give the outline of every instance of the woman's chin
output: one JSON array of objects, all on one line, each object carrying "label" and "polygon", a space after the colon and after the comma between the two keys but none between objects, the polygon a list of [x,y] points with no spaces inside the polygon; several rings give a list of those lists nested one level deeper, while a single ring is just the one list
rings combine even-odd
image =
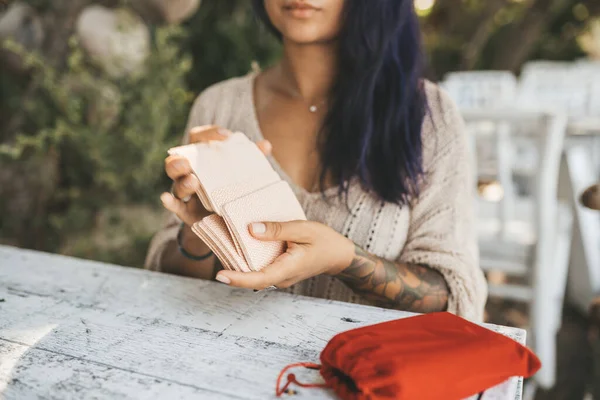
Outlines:
[{"label": "woman's chin", "polygon": [[293,43],[297,45],[301,45],[322,44],[330,41],[333,39],[319,32],[315,32],[314,30],[310,29],[302,28],[304,29],[287,29],[283,34],[284,40],[288,42]]}]

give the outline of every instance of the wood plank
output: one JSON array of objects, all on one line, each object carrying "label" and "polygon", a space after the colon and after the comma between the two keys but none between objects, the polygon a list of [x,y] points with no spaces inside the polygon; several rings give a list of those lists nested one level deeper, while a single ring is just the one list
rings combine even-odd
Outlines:
[{"label": "wood plank", "polygon": [[36,399],[55,400],[90,398],[101,399],[155,399],[159,398],[178,399],[206,398],[235,399],[245,398],[240,396],[230,396],[205,390],[194,385],[184,385],[154,376],[143,375],[101,364],[97,364],[53,352],[37,349],[0,339],[0,397],[6,400]]}]

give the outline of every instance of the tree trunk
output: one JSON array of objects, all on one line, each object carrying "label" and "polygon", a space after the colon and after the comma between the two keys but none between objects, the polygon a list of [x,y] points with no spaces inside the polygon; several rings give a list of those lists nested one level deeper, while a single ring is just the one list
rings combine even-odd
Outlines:
[{"label": "tree trunk", "polygon": [[495,18],[498,12],[504,8],[507,4],[506,0],[488,0],[486,7],[480,20],[481,21],[472,35],[472,40],[466,45],[462,55],[461,69],[470,70],[474,68],[480,56],[482,51],[488,42],[495,30]]},{"label": "tree trunk", "polygon": [[522,64],[527,60],[542,36],[557,16],[564,12],[566,8],[572,4],[572,0],[537,0],[533,4],[519,24],[514,25],[506,34],[502,36],[501,41],[504,45],[497,51],[492,62],[493,68],[514,71],[518,71]]}]

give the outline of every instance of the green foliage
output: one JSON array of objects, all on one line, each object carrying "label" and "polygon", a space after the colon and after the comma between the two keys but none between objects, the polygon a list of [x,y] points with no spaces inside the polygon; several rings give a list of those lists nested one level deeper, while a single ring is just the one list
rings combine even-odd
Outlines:
[{"label": "green foliage", "polygon": [[587,21],[595,15],[600,15],[600,3],[596,0],[537,0],[519,1],[497,0],[437,0],[432,8],[422,14],[424,37],[431,64],[430,77],[434,79],[441,79],[448,71],[476,69],[489,69],[510,70],[518,73],[522,65],[530,59],[570,60],[585,56],[577,43],[577,37],[585,29]]},{"label": "green foliage", "polygon": [[235,76],[244,75],[250,71],[252,62],[256,62],[262,67],[268,66],[279,57],[281,48],[279,43],[261,24],[255,17],[249,0],[231,0],[227,1],[204,1],[197,14],[184,24],[188,32],[188,38],[183,45],[193,56],[193,70],[188,79],[190,87],[197,92],[216,82]]},{"label": "green foliage", "polygon": [[[70,237],[91,233],[96,227],[98,214],[104,209],[129,204],[157,204],[159,193],[169,186],[163,169],[166,150],[179,142],[193,95],[187,90],[185,79],[191,68],[190,56],[182,56],[178,45],[184,36],[181,28],[169,27],[155,30],[153,50],[142,72],[133,76],[116,80],[109,78],[88,64],[76,40],[70,39],[70,50],[65,69],[60,71],[48,65],[40,55],[26,52],[10,41],[5,45],[8,50],[23,56],[32,73],[22,90],[19,103],[3,105],[11,110],[11,121],[20,121],[17,132],[4,132],[0,152],[1,168],[19,170],[23,164],[31,163],[49,152],[54,153],[58,171],[54,186],[46,189],[48,200],[41,215],[45,226],[39,231],[35,246],[52,251],[58,251]],[[2,215],[6,221],[0,229],[0,236],[10,238],[16,235],[10,216]],[[26,225],[40,224],[40,220],[33,221],[21,216],[11,216],[17,218],[21,217]],[[90,254],[89,249],[84,252],[94,258],[107,259],[108,254]],[[32,187],[28,195],[38,196],[38,192]],[[137,253],[138,264],[143,254]],[[13,86],[6,91],[18,89]]]},{"label": "green foliage", "polygon": [[[83,55],[75,40],[71,38],[71,50],[66,71],[61,73],[44,63],[43,59],[34,54],[26,54],[26,64],[34,69],[34,78],[30,85],[36,89],[32,99],[24,104],[24,117],[27,121],[26,132],[17,133],[12,144],[3,144],[0,154],[14,158],[22,156],[24,151],[45,152],[52,146],[62,149],[62,158],[67,161],[67,166],[76,167],[65,171],[68,179],[80,188],[89,184],[96,187],[98,193],[103,193],[101,200],[124,201],[130,200],[143,201],[145,197],[155,192],[160,179],[155,169],[163,162],[166,147],[176,143],[183,129],[187,115],[187,108],[193,97],[186,89],[183,79],[190,69],[190,59],[180,57],[177,47],[172,44],[182,35],[176,28],[156,30],[156,45],[143,73],[116,81],[98,72],[85,63]],[[14,44],[6,46],[13,51],[23,53]],[[74,165],[69,165],[68,160],[73,160]]]}]

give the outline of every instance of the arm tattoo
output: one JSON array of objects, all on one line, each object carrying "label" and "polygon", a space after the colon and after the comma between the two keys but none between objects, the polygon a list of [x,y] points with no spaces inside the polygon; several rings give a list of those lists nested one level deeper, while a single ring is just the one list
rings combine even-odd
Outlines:
[{"label": "arm tattoo", "polygon": [[449,291],[444,278],[439,272],[425,266],[420,265],[397,263],[380,258],[363,250],[355,245],[355,255],[351,264],[343,271],[337,277],[360,295],[380,306],[421,313],[446,310],[447,306]]}]

